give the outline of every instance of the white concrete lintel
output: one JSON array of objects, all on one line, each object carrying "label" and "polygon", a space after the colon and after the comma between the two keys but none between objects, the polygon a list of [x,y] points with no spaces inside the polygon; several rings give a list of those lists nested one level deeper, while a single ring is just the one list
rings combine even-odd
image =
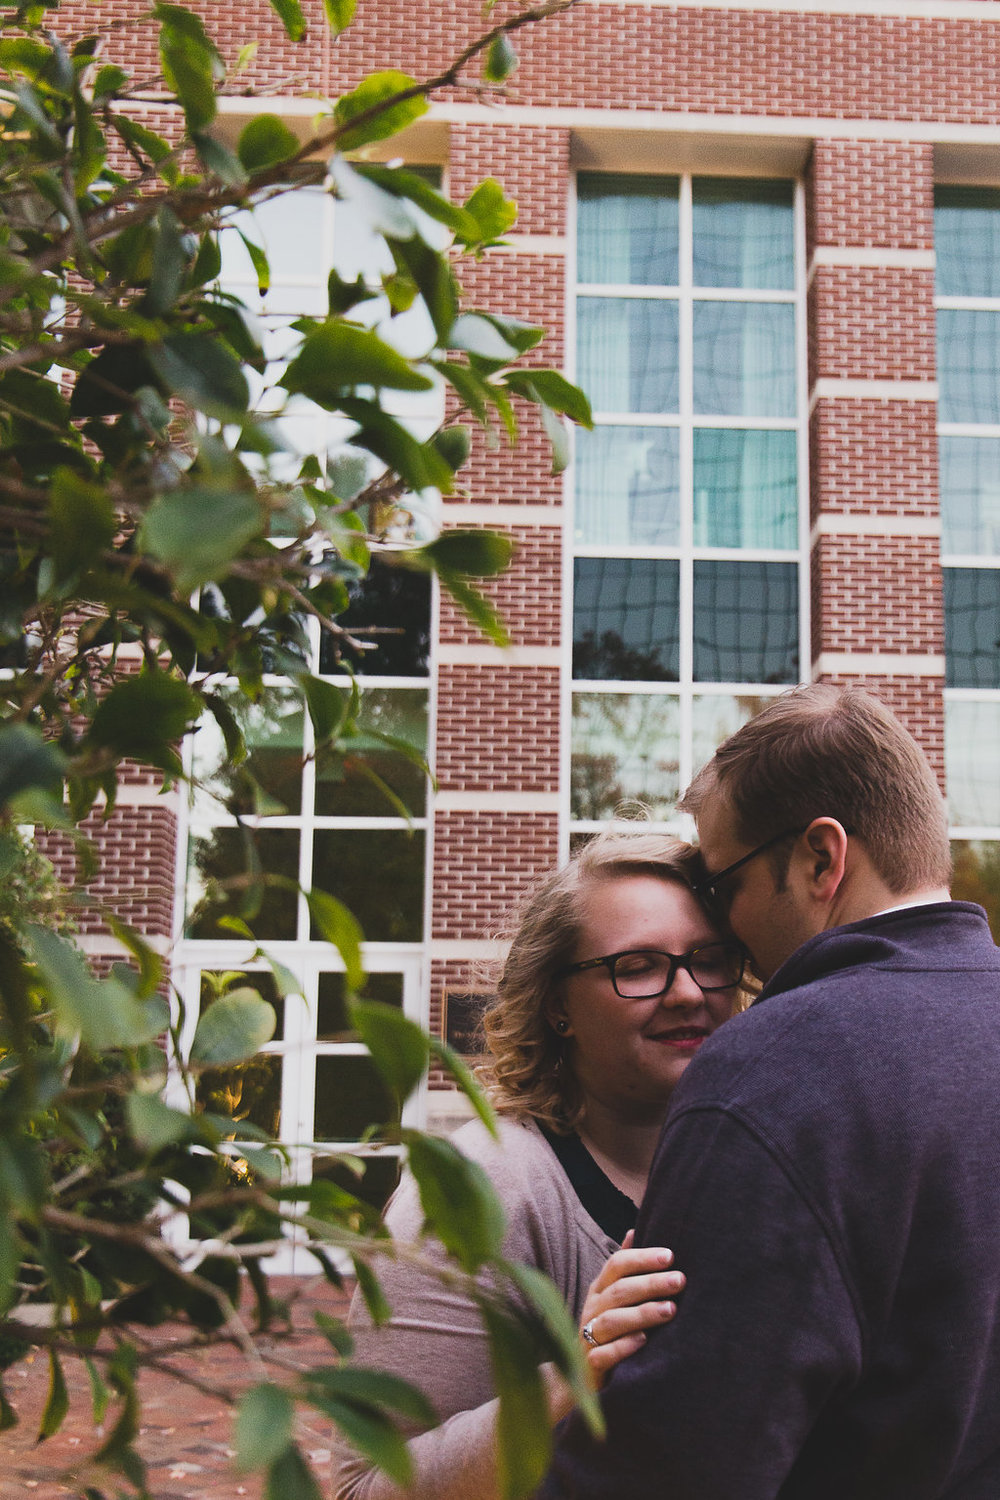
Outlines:
[{"label": "white concrete lintel", "polygon": [[500,647],[476,644],[442,643],[437,647],[435,655],[438,666],[461,666],[527,668],[561,668],[563,655],[560,647]]},{"label": "white concrete lintel", "polygon": [[870,536],[915,538],[919,537],[940,538],[942,531],[941,518],[930,516],[854,515],[832,511],[821,514],[812,526],[810,537],[811,547],[822,536]]},{"label": "white concrete lintel", "polygon": [[492,504],[480,502],[456,502],[447,498],[442,504],[441,520],[448,523],[491,526],[498,528],[531,526],[561,528],[565,516],[562,505],[516,504]]},{"label": "white concrete lintel", "polygon": [[841,378],[821,378],[814,383],[810,396],[810,413],[820,400],[861,400],[938,402],[939,388],[937,381],[859,379]]},{"label": "white concrete lintel", "polygon": [[905,677],[943,677],[945,672],[945,658],[943,654],[912,655],[880,653],[863,654],[843,653],[821,653],[812,665],[814,678],[827,675],[878,677],[900,676]]},{"label": "white concrete lintel", "polygon": [[559,793],[519,792],[488,792],[453,790],[445,790],[437,793],[434,799],[434,809],[439,812],[462,812],[541,813],[558,815],[561,809],[561,799]]}]

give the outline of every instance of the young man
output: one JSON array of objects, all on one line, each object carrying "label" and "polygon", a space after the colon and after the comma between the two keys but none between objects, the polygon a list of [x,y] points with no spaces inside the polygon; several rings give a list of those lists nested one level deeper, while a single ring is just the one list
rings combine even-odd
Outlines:
[{"label": "young man", "polygon": [[577,1416],[564,1425],[542,1498],[636,1500],[996,1500],[1000,1493],[1000,958],[980,907],[948,900],[949,855],[944,807],[930,768],[913,740],[883,706],[863,692],[814,686],[785,695],[726,742],[696,779],[683,802],[698,823],[707,877],[702,883],[748,946],[767,985],[758,1001],[707,1041],[678,1086],[639,1219],[636,1244],[669,1244],[688,1279],[675,1320],[620,1366],[602,1395],[608,1441],[592,1442]]}]

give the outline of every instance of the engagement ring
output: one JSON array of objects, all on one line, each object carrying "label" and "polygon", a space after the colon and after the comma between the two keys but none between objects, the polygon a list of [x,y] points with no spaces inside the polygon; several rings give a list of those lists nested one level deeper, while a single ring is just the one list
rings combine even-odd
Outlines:
[{"label": "engagement ring", "polygon": [[599,1343],[594,1334],[593,1327],[593,1320],[584,1325],[581,1330],[582,1338],[593,1348],[599,1347]]}]

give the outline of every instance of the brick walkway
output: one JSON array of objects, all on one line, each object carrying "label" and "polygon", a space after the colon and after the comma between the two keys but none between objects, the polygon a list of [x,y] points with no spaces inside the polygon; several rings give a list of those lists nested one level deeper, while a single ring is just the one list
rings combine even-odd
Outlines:
[{"label": "brick walkway", "polygon": [[[262,1486],[259,1478],[236,1474],[232,1467],[232,1412],[229,1405],[163,1373],[143,1374],[142,1428],[136,1445],[148,1467],[147,1483],[155,1500],[259,1500]],[[44,1353],[36,1353],[6,1372],[4,1386],[20,1420],[17,1427],[0,1435],[0,1497],[4,1500],[62,1500],[78,1493],[70,1474],[84,1472],[85,1456],[99,1446],[102,1434],[93,1425],[88,1378],[81,1364],[69,1359],[64,1362],[71,1410],[58,1434],[38,1445],[36,1437],[48,1383],[48,1362]],[[346,1308],[346,1298],[322,1282],[275,1284],[276,1295],[292,1296],[293,1342],[268,1336],[259,1340],[263,1357],[280,1348],[281,1357],[297,1369],[332,1359],[331,1347],[316,1332],[312,1317],[314,1308],[341,1315]],[[228,1346],[176,1354],[171,1362],[213,1388],[233,1389],[261,1378],[241,1352]],[[324,1487],[328,1484],[331,1427],[318,1412],[300,1417],[299,1439]],[[152,1332],[156,1347],[167,1355],[185,1336],[174,1326]],[[109,1496],[133,1491],[105,1471],[89,1481]],[[111,1407],[106,1426],[114,1419]]]}]

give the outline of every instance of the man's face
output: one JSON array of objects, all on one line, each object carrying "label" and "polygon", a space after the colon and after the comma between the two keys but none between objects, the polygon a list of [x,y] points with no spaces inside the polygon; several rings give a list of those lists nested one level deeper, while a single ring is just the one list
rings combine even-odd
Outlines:
[{"label": "man's face", "polygon": [[[756,972],[767,980],[777,969],[814,932],[808,924],[806,909],[797,898],[792,880],[779,889],[774,876],[770,851],[762,851],[725,879],[717,891],[717,901],[727,916],[733,932],[745,943],[753,958]],[[724,794],[718,792],[707,800],[697,819],[700,844],[706,872],[710,875],[727,867],[751,852],[752,846],[741,841],[734,833],[735,816]]]}]

